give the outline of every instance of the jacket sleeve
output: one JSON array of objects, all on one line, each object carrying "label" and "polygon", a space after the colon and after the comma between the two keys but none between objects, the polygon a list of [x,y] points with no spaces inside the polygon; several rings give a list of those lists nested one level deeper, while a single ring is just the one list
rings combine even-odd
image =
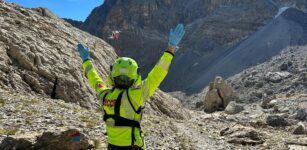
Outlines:
[{"label": "jacket sleeve", "polygon": [[102,80],[93,66],[92,61],[90,60],[86,60],[83,64],[82,66],[85,71],[86,76],[91,87],[91,88],[95,89],[96,92],[99,97],[98,98],[103,94],[106,89],[108,89],[106,85],[103,80]]},{"label": "jacket sleeve", "polygon": [[150,72],[147,77],[142,83],[142,93],[144,102],[147,98],[151,97],[159,86],[162,81],[163,81],[167,74],[174,55],[169,52],[164,52],[164,53],[157,64],[155,66]]}]

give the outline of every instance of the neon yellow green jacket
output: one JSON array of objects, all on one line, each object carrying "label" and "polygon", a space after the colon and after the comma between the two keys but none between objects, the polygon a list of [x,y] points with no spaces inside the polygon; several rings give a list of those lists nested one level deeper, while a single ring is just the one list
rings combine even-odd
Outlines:
[{"label": "neon yellow green jacket", "polygon": [[[97,97],[101,102],[105,95],[104,103],[102,107],[107,114],[114,114],[114,108],[115,102],[120,93],[124,92],[121,100],[120,111],[120,116],[130,120],[141,121],[141,114],[137,114],[132,107],[134,107],[136,109],[140,108],[144,104],[145,100],[152,96],[156,90],[167,74],[172,60],[173,59],[173,55],[165,51],[159,61],[151,71],[146,79],[142,81],[142,84],[138,87],[129,88],[128,91],[129,95],[126,90],[118,89],[117,88],[113,89],[109,88],[103,80],[99,76],[97,72],[94,68],[91,60],[88,60],[83,63],[83,68],[85,71],[90,85],[97,93]],[[131,146],[132,140],[132,127],[120,127],[114,126],[114,120],[111,118],[106,121],[107,129],[108,143],[118,146]],[[136,128],[134,132],[135,139],[134,144],[145,149],[145,144],[143,140],[143,136],[141,133],[140,129]],[[131,102],[133,106],[128,102],[128,95],[130,98]]]}]

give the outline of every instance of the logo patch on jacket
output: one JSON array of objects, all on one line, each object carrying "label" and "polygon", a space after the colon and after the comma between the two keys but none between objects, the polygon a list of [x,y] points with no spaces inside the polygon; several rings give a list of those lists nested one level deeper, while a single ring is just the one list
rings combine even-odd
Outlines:
[{"label": "logo patch on jacket", "polygon": [[101,83],[99,83],[98,86],[98,88],[104,88],[104,85]]},{"label": "logo patch on jacket", "polygon": [[103,104],[103,106],[110,107],[115,107],[115,102],[117,101],[113,100],[108,100],[106,99]]}]

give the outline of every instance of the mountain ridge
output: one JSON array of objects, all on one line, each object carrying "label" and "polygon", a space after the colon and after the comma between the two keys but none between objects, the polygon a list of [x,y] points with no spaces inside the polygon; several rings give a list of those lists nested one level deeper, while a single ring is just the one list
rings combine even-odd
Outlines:
[{"label": "mountain ridge", "polygon": [[[112,47],[101,39],[93,36],[72,26],[68,23],[54,15],[48,10],[42,8],[36,9],[27,9],[15,4],[0,2],[0,19],[4,21],[0,26],[0,87],[6,89],[15,90],[21,93],[30,93],[38,96],[55,99],[61,99],[66,102],[73,103],[92,109],[96,109],[99,102],[96,97],[96,94],[90,87],[82,69],[82,61],[76,49],[77,42],[85,43],[91,50],[91,56],[98,73],[105,79],[107,78],[110,65],[117,56]],[[189,113],[184,109],[180,109],[181,111],[171,114],[172,110],[182,107],[178,100],[173,98],[169,95],[157,89],[156,94],[151,98],[155,101],[148,101],[148,113],[166,115],[180,119],[189,118]]]},{"label": "mountain ridge", "polygon": [[[264,26],[276,15],[279,7],[286,6],[290,6],[297,3],[299,8],[304,9],[306,5],[304,1],[280,0],[269,1],[265,0],[257,1],[210,1],[202,1],[198,0],[188,1],[150,1],[146,0],[142,1],[124,1],[118,0],[116,1],[105,1],[103,5],[99,6],[94,9],[81,28],[82,29],[101,38],[106,40],[117,49],[117,53],[123,56],[131,57],[140,62],[141,72],[145,77],[149,70],[167,45],[167,33],[170,28],[180,22],[186,24],[187,33],[182,42],[181,48],[175,58],[169,74],[161,86],[162,90],[170,92],[179,90],[185,92],[187,89],[187,85],[193,77],[194,72],[202,71],[194,69],[200,66],[209,66],[218,55],[223,55],[226,51]],[[109,39],[112,30],[121,30],[120,39],[115,42]],[[204,88],[206,84],[201,85],[193,88],[197,90],[189,90],[189,94],[198,92]],[[178,74],[184,74],[189,78],[183,77],[179,77]],[[183,82],[176,82],[179,80]]]},{"label": "mountain ridge", "polygon": [[[259,31],[255,33],[245,40],[230,50],[228,54],[223,54],[219,60],[215,63],[211,64],[209,68],[202,69],[205,73],[200,73],[202,77],[195,81],[195,83],[200,84],[203,82],[203,86],[210,82],[216,75],[220,75],[226,77],[228,77],[237,73],[244,69],[264,62],[268,60],[273,56],[277,55],[282,50],[288,46],[303,45],[307,43],[307,31],[305,26],[307,22],[307,14],[303,12],[293,8],[289,8],[284,12],[277,18],[273,20],[269,24],[265,26]],[[189,87],[193,87],[193,84]],[[292,18],[296,18],[295,20]]]}]

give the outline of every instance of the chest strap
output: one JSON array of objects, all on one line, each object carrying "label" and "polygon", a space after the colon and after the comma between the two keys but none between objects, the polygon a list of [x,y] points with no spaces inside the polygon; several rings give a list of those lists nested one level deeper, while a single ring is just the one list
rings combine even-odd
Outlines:
[{"label": "chest strap", "polygon": [[127,97],[129,102],[135,113],[140,114],[141,113],[143,108],[142,107],[141,105],[138,109],[138,110],[135,109],[131,101],[129,94],[129,89],[127,89]]},{"label": "chest strap", "polygon": [[[139,128],[140,130],[140,136],[142,137],[141,134],[141,129],[140,122],[133,120],[128,119],[120,116],[120,107],[123,93],[125,92],[123,91],[122,91],[117,98],[115,103],[114,114],[115,115],[111,115],[107,114],[105,110],[104,109],[104,113],[103,120],[105,121],[110,118],[111,118],[115,121],[114,125],[117,126],[127,126],[132,128],[131,133],[131,140],[132,138],[131,144],[132,148],[134,146],[136,140],[135,138],[134,131],[135,133],[135,128]],[[131,106],[135,112],[135,113],[139,114],[142,112],[142,108],[140,108],[136,111],[132,104],[127,89],[127,94],[128,100]],[[108,94],[109,93],[106,93],[103,98],[103,105],[105,100],[105,99]],[[141,147],[145,146],[144,145],[143,137],[142,139],[142,145]]]},{"label": "chest strap", "polygon": [[[141,128],[140,126],[140,122],[133,120],[128,119],[120,116],[120,108],[122,97],[122,96],[124,92],[121,92],[117,98],[115,103],[114,114],[115,115],[111,115],[107,114],[105,110],[104,109],[104,113],[103,120],[105,121],[110,118],[112,118],[115,122],[114,126],[125,126],[132,127]],[[108,94],[109,93],[106,93],[103,98],[103,104],[105,100],[105,99]],[[129,100],[129,101],[131,105],[130,98]],[[133,106],[132,107],[134,110]]]}]

